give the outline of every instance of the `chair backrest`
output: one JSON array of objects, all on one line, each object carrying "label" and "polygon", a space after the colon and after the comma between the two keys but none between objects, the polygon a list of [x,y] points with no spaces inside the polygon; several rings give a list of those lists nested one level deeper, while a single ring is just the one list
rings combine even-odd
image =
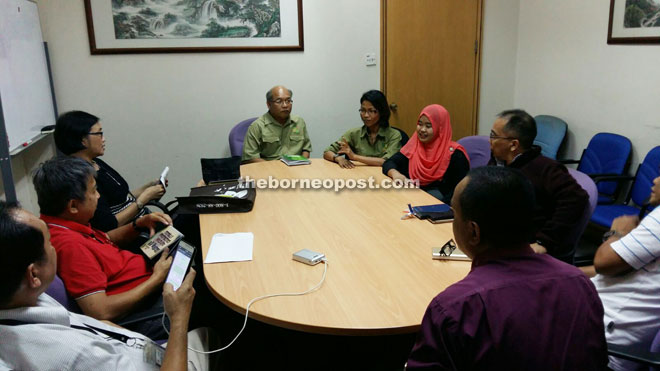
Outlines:
[{"label": "chair backrest", "polygon": [[537,115],[535,119],[537,126],[537,135],[534,141],[534,144],[539,145],[542,150],[542,155],[556,160],[557,153],[564,139],[567,130],[567,126],[566,122],[554,116],[546,115]]},{"label": "chair backrest", "polygon": [[652,342],[651,347],[649,350],[654,353],[660,352],[660,329],[659,329],[654,338]]},{"label": "chair backrest", "polygon": [[650,150],[637,170],[636,178],[632,186],[631,193],[631,199],[637,206],[641,206],[646,201],[650,194],[654,179],[659,176],[660,158],[660,146],[657,146]]},{"label": "chair backrest", "polygon": [[487,165],[491,157],[491,151],[489,137],[485,136],[467,136],[456,141],[465,148],[468,154],[470,164],[470,168],[475,168]]},{"label": "chair backrest", "polygon": [[230,152],[232,156],[242,156],[244,140],[248,129],[251,124],[255,121],[257,117],[253,117],[240,122],[232,128],[229,134],[229,140]]},{"label": "chair backrest", "polygon": [[77,313],[81,313],[80,309],[74,300],[69,297],[67,293],[63,282],[58,275],[55,275],[54,279],[50,286],[47,288],[46,293],[47,294],[57,301],[69,311]]},{"label": "chair backrest", "polygon": [[574,227],[573,231],[571,231],[571,239],[577,244],[589,221],[597,204],[598,198],[598,190],[594,180],[586,174],[574,169],[569,168],[568,171],[582,188],[586,191],[589,197],[589,201],[587,206],[584,211],[580,220]]},{"label": "chair backrest", "polygon": [[392,128],[400,132],[401,136],[401,139],[400,144],[402,148],[405,144],[406,144],[409,139],[409,136],[401,129],[392,126]]},{"label": "chair backrest", "polygon": [[[611,174],[622,175],[627,169],[631,153],[632,145],[629,139],[621,135],[609,133],[598,133],[591,139],[580,160],[577,170],[590,175],[597,174]],[[613,196],[617,190],[618,183],[614,182],[599,182],[597,187],[600,194],[609,196]]]}]

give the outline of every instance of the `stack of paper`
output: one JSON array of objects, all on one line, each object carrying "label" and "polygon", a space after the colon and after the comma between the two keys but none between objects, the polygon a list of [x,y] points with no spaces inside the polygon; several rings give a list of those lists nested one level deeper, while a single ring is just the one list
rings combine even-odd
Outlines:
[{"label": "stack of paper", "polygon": [[213,236],[207,256],[204,263],[233,262],[238,261],[251,261],[253,254],[253,233],[247,232],[249,233],[237,233],[229,234],[217,233]]}]

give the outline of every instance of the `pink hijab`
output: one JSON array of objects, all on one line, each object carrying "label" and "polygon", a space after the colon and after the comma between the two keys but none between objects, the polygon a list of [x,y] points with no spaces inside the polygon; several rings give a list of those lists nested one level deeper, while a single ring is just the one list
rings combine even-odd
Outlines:
[{"label": "pink hijab", "polygon": [[440,105],[434,104],[424,108],[420,114],[418,120],[424,115],[431,121],[433,132],[433,137],[431,141],[425,144],[420,141],[415,131],[405,146],[401,148],[400,152],[409,159],[409,178],[415,180],[417,178],[422,186],[429,184],[435,181],[441,181],[450,163],[451,157],[455,150],[459,150],[463,152],[466,158],[469,158],[465,149],[459,144],[451,140],[452,132],[449,113],[445,108]]}]

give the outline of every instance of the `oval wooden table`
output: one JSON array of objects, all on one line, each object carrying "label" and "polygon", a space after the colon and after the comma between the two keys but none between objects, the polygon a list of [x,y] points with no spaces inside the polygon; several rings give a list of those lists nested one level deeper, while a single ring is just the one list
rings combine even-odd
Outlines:
[{"label": "oval wooden table", "polygon": [[[431,248],[441,246],[452,237],[451,223],[435,224],[416,219],[400,220],[408,204],[423,205],[438,203],[437,199],[418,189],[395,190],[373,189],[335,190],[317,189],[258,189],[254,209],[247,213],[199,215],[204,259],[207,254],[211,238],[216,233],[252,232],[254,236],[253,261],[204,264],[205,279],[213,294],[226,305],[243,314],[247,303],[253,298],[268,294],[305,291],[320,282],[324,265],[309,266],[292,260],[292,253],[305,248],[324,253],[329,263],[326,280],[319,290],[304,296],[270,298],[254,303],[250,309],[250,317],[274,325],[296,330],[321,334],[354,335],[402,334],[417,332],[426,308],[433,297],[450,285],[463,278],[470,270],[470,262],[432,260]],[[241,174],[256,179],[266,179],[270,176],[279,179],[371,179],[377,184],[390,178],[382,175],[380,167],[357,166],[353,169],[343,169],[323,159],[313,159],[311,165],[289,167],[279,161],[255,163],[241,166]]]}]

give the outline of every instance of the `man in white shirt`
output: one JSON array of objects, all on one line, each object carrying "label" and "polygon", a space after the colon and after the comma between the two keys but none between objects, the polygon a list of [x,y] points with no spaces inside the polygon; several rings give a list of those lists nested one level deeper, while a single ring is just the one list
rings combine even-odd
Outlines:
[{"label": "man in white shirt", "polygon": [[49,232],[45,222],[17,206],[8,205],[0,200],[0,282],[0,369],[25,369],[138,370],[152,369],[173,370],[206,369],[205,359],[196,359],[189,364],[188,345],[204,348],[204,340],[199,340],[207,335],[204,330],[188,333],[188,322],[195,292],[192,286],[195,273],[192,269],[178,290],[174,291],[171,284],[165,284],[163,291],[164,306],[171,323],[171,330],[166,348],[161,347],[142,335],[87,316],[71,313],[44,292],[55,277],[57,265],[57,255],[49,240]]},{"label": "man in white shirt", "polygon": [[[660,206],[655,209],[640,221],[637,216],[622,216],[614,220],[610,231],[605,234],[603,243],[598,249],[594,258],[594,268],[598,274],[592,280],[598,291],[605,309],[604,318],[607,343],[622,345],[632,345],[639,349],[649,350],[653,340],[660,327],[660,258]],[[609,367],[615,370],[635,370],[639,365],[611,356]],[[660,205],[660,177],[656,177],[653,182],[649,203],[654,206]]]}]

